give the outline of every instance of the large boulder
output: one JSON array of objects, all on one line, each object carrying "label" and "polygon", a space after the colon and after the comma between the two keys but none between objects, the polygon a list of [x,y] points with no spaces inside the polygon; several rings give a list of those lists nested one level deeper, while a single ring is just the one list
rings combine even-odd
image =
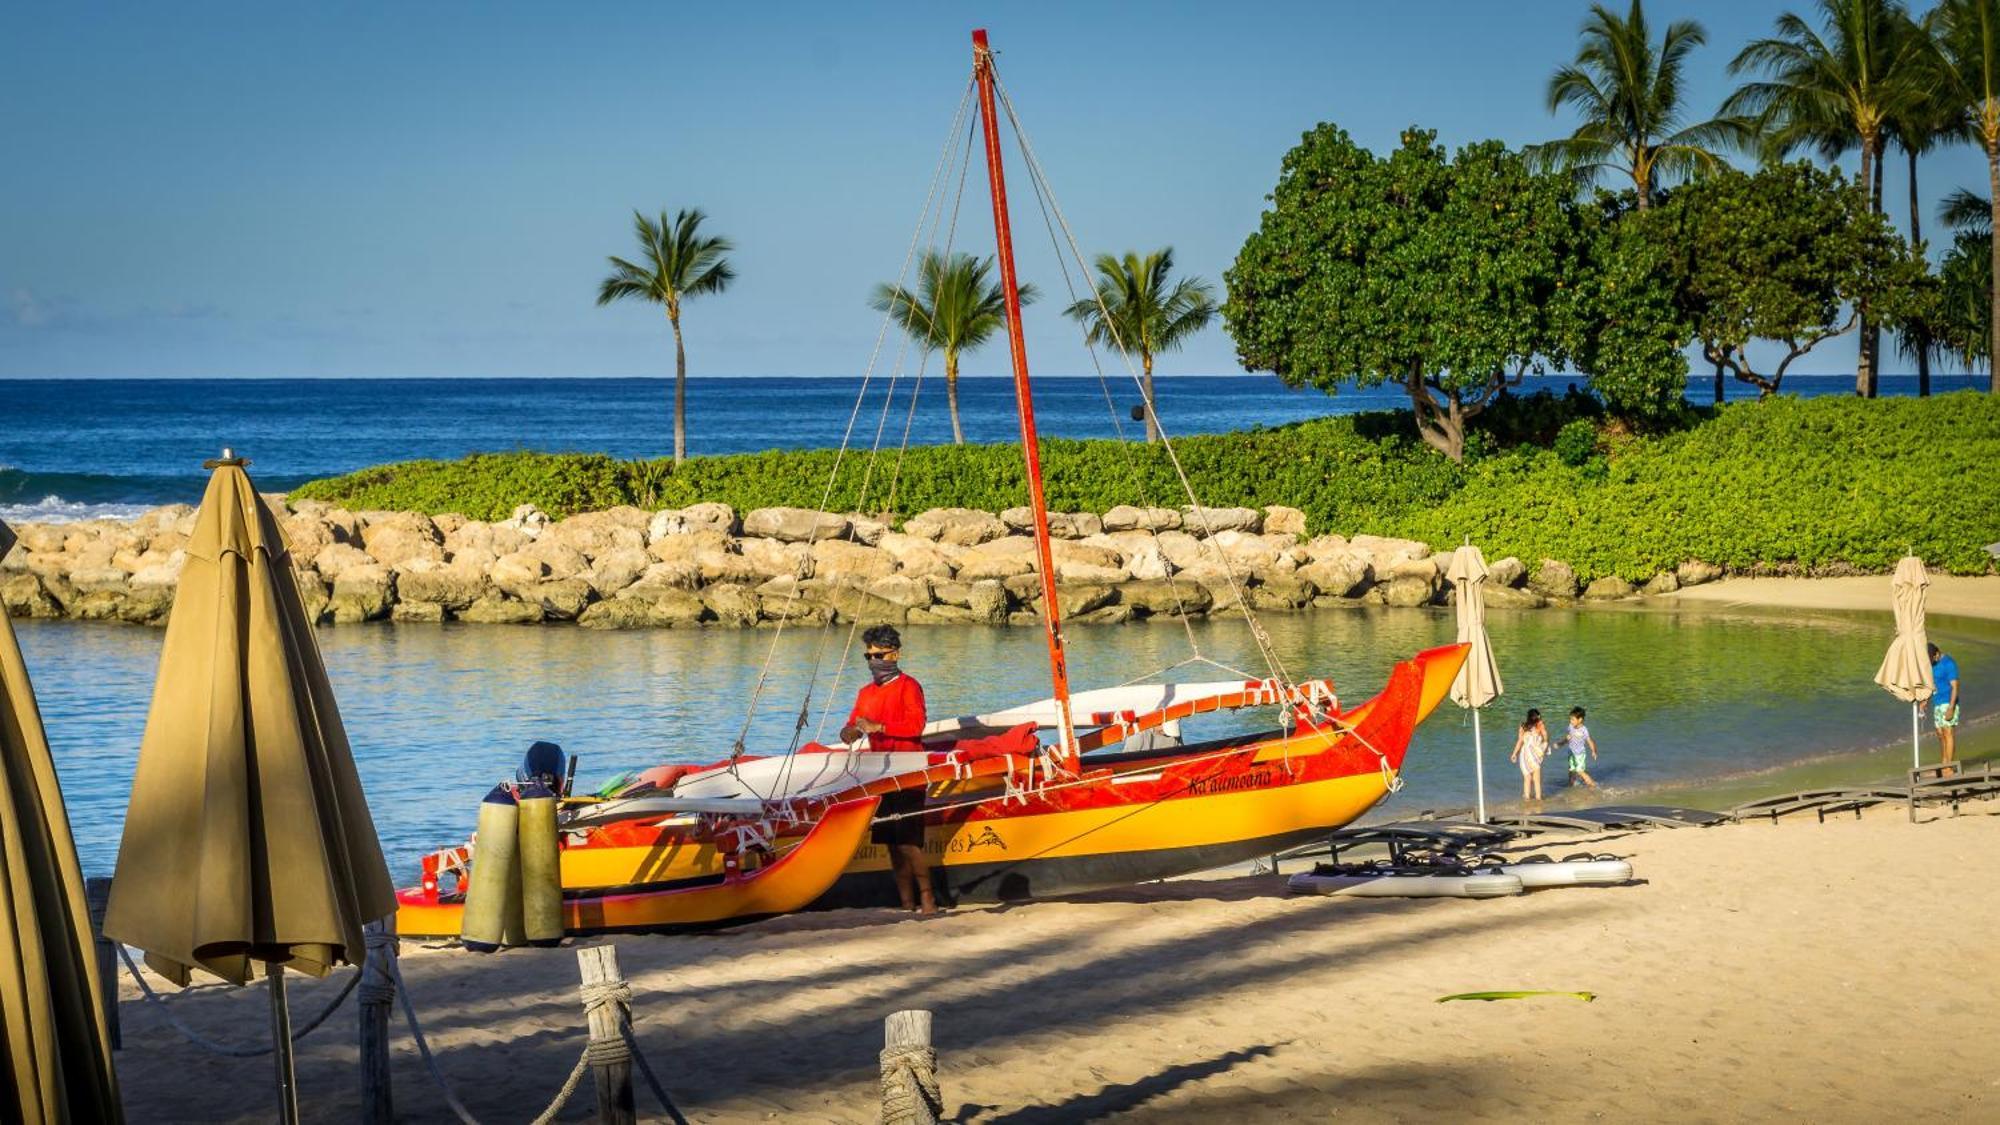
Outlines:
[{"label": "large boulder", "polygon": [[1364,591],[1374,580],[1373,566],[1367,555],[1361,552],[1345,550],[1339,553],[1315,557],[1314,561],[1296,569],[1293,575],[1294,579],[1310,583],[1320,594],[1338,597],[1353,597]]},{"label": "large boulder", "polygon": [[572,578],[562,580],[544,581],[516,592],[523,600],[538,603],[541,607],[545,618],[552,620],[575,620],[592,603],[594,592],[588,583],[582,579]]},{"label": "large boulder", "polygon": [[933,594],[939,607],[955,607],[965,609],[970,615],[967,620],[989,623],[999,623],[1005,621],[1010,599],[1005,587],[1000,581],[991,579],[965,582],[941,582],[933,584]]},{"label": "large boulder", "polygon": [[[578,619],[580,624],[592,625],[592,614],[607,606],[632,605],[644,607],[644,616],[648,624],[659,626],[686,626],[698,624],[707,613],[707,608],[697,594],[685,588],[642,582],[626,589],[616,597],[594,604]],[[614,617],[618,611],[610,611]]]},{"label": "large boulder", "polygon": [[885,623],[900,624],[906,620],[909,607],[878,596],[864,589],[847,583],[813,579],[803,584],[812,600],[833,609],[836,622],[868,625]]},{"label": "large boulder", "polygon": [[409,623],[438,624],[444,622],[449,616],[445,607],[439,604],[422,602],[403,602],[399,601],[390,608],[389,620],[396,623]]},{"label": "large boulder", "polygon": [[[1079,539],[1098,534],[1104,530],[1101,517],[1093,513],[1049,512],[1048,523],[1051,537],[1057,539]],[[1031,535],[1033,528],[1032,509],[1026,506],[1007,508],[1000,513],[1000,518],[1011,532]]]},{"label": "large boulder", "polygon": [[787,577],[799,577],[810,573],[810,548],[804,543],[765,537],[740,539],[738,546],[741,556],[754,574],[768,578]]},{"label": "large boulder", "polygon": [[1307,529],[1306,514],[1300,509],[1280,505],[1271,505],[1263,508],[1263,517],[1262,530],[1268,534],[1290,534],[1303,540]]},{"label": "large boulder", "polygon": [[544,616],[543,608],[538,601],[533,603],[502,596],[497,593],[489,593],[458,612],[456,616],[462,621],[489,624],[524,624],[540,622]]},{"label": "large boulder", "polygon": [[1271,578],[1249,589],[1252,608],[1261,611],[1293,611],[1301,609],[1309,605],[1316,593],[1316,588],[1310,583],[1292,578]]},{"label": "large boulder", "polygon": [[1182,514],[1174,509],[1160,508],[1144,508],[1127,505],[1119,505],[1104,513],[1101,520],[1104,532],[1140,530],[1164,531],[1182,528]]},{"label": "large boulder", "polygon": [[551,522],[548,516],[532,503],[525,503],[515,507],[508,519],[495,524],[496,528],[503,528],[530,540],[537,539],[547,529]]},{"label": "large boulder", "polygon": [[18,537],[18,550],[23,553],[44,553],[55,554],[63,551],[69,534],[63,525],[55,524],[23,523],[14,529]]},{"label": "large boulder", "polygon": [[[615,596],[647,598],[656,596],[656,591],[668,590],[685,592],[698,588],[701,583],[699,570],[694,564],[685,562],[652,563],[632,582],[617,590]],[[608,594],[601,588],[597,591],[602,595]]]},{"label": "large boulder", "polygon": [[1575,572],[1567,563],[1551,559],[1542,559],[1528,580],[1529,589],[1551,599],[1572,599],[1577,596],[1579,585]]},{"label": "large boulder", "polygon": [[1262,575],[1274,568],[1281,553],[1292,545],[1286,537],[1253,533],[1232,529],[1218,531],[1210,541],[1240,574]]},{"label": "large boulder", "polygon": [[842,515],[792,507],[772,507],[752,510],[742,518],[743,536],[801,543],[841,538],[849,531],[849,520]]},{"label": "large boulder", "polygon": [[740,527],[736,512],[730,505],[717,502],[701,502],[683,509],[663,510],[654,514],[648,522],[646,529],[648,543],[666,536],[701,531],[712,531],[726,536],[735,534]]},{"label": "large boulder", "polygon": [[862,581],[885,577],[894,573],[898,567],[895,557],[883,550],[844,540],[831,540],[812,544],[813,576],[817,578]]},{"label": "large boulder", "polygon": [[444,560],[443,537],[430,517],[414,512],[373,512],[364,514],[367,521],[361,530],[361,541],[366,552],[378,562],[393,569],[418,559],[440,562]]},{"label": "large boulder", "polygon": [[1668,570],[1656,574],[1645,583],[1642,589],[1643,593],[1649,596],[1656,596],[1673,593],[1680,589],[1680,583],[1674,571]]},{"label": "large boulder", "polygon": [[88,594],[103,592],[112,592],[122,594],[128,591],[130,584],[130,575],[124,570],[111,566],[84,566],[71,568],[68,575],[68,581],[79,593]]},{"label": "large boulder", "polygon": [[1350,549],[1365,553],[1378,573],[1386,573],[1397,562],[1404,559],[1427,559],[1432,553],[1430,546],[1420,541],[1365,535],[1356,535],[1347,543]]},{"label": "large boulder", "polygon": [[699,594],[700,600],[717,621],[724,625],[736,627],[746,627],[756,625],[760,617],[760,602],[758,597],[743,585],[735,583],[722,583],[704,588]]},{"label": "large boulder", "polygon": [[657,565],[654,557],[647,550],[635,547],[624,547],[604,551],[596,556],[590,568],[580,576],[602,595],[609,596],[633,584],[652,567]]},{"label": "large boulder", "polygon": [[1612,600],[1632,597],[1638,592],[1631,582],[1621,577],[1613,575],[1601,577],[1592,581],[1584,591],[1583,597],[1592,600]]},{"label": "large boulder", "polygon": [[1146,580],[1125,583],[1119,590],[1119,602],[1150,614],[1161,615],[1198,615],[1206,612],[1214,599],[1208,588],[1196,582],[1177,580]]},{"label": "large boulder", "polygon": [[1549,600],[1546,596],[1529,589],[1512,586],[1496,584],[1489,582],[1483,592],[1484,603],[1491,608],[1538,608],[1546,606]]},{"label": "large boulder", "polygon": [[904,522],[903,533],[923,539],[966,547],[976,546],[1008,535],[1008,526],[1002,519],[988,512],[964,508],[937,508],[925,511]]},{"label": "large boulder", "polygon": [[1416,574],[1405,573],[1391,577],[1382,585],[1384,604],[1400,607],[1414,607],[1428,604],[1436,594],[1435,578],[1428,579]]},{"label": "large boulder", "polygon": [[551,536],[545,535],[522,548],[524,552],[542,561],[547,570],[548,577],[555,579],[567,579],[581,576],[590,566],[588,558],[580,551],[568,544],[557,541]]},{"label": "large boulder", "polygon": [[395,577],[385,566],[372,562],[365,565],[349,567],[334,578],[329,608],[333,622],[347,624],[380,619],[387,616],[395,598]]},{"label": "large boulder", "polygon": [[902,533],[890,532],[883,535],[878,542],[877,547],[895,560],[898,573],[933,579],[950,579],[956,572],[955,558],[962,557],[962,548],[949,547],[918,537]]},{"label": "large boulder", "polygon": [[1205,507],[1183,506],[1181,527],[1194,535],[1206,536],[1228,531],[1242,532],[1255,534],[1262,530],[1263,514],[1256,509],[1244,507]]},{"label": "large boulder", "polygon": [[[646,547],[645,514],[634,508],[616,508],[604,511],[580,513],[549,526],[541,535],[539,541],[568,547],[591,559],[614,550],[631,549],[643,551]],[[633,526],[634,517],[639,519],[638,527]]]},{"label": "large boulder", "polygon": [[1107,566],[1081,561],[1060,561],[1056,562],[1056,573],[1059,584],[1091,584],[1114,585],[1130,580],[1132,576],[1121,566]]},{"label": "large boulder", "polygon": [[857,543],[870,546],[878,545],[883,536],[891,532],[891,524],[885,520],[864,514],[855,513],[848,516],[850,526],[848,538]]},{"label": "large boulder", "polygon": [[863,588],[868,593],[883,600],[908,608],[924,607],[933,604],[932,580],[902,573],[875,578],[866,582]]},{"label": "large boulder", "polygon": [[549,574],[549,568],[541,558],[527,551],[516,551],[497,559],[488,569],[489,578],[497,588],[526,598],[526,592],[543,582]]},{"label": "large boulder", "polygon": [[479,570],[443,567],[432,569],[397,570],[396,590],[398,601],[436,604],[451,610],[463,610],[490,592],[491,585],[485,573]]},{"label": "large boulder", "polygon": [[1517,557],[1508,556],[1489,564],[1487,583],[1489,587],[1498,586],[1519,587],[1526,577],[1526,567]]},{"label": "large boulder", "polygon": [[22,572],[0,582],[0,612],[13,617],[52,619],[62,616],[62,606],[49,591],[39,576]]},{"label": "large boulder", "polygon": [[185,535],[191,534],[198,509],[186,504],[171,504],[151,509],[134,518],[132,526],[136,532],[147,537],[170,531]]},{"label": "large boulder", "polygon": [[1691,559],[1680,564],[1674,572],[1681,586],[1690,586],[1709,583],[1722,577],[1724,572],[1722,567],[1699,560]]},{"label": "large boulder", "polygon": [[971,582],[986,579],[1002,579],[1031,572],[1034,566],[1035,544],[1031,538],[1018,536],[991,540],[974,547],[968,548],[958,568],[956,577],[961,581]]},{"label": "large boulder", "polygon": [[315,516],[302,514],[294,514],[281,521],[280,529],[287,547],[296,558],[309,561],[322,550],[336,541],[333,528]]}]

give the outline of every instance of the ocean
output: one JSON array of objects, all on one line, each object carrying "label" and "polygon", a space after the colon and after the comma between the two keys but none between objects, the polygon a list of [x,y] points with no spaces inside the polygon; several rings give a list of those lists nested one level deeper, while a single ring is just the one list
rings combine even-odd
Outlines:
[{"label": "ocean", "polygon": [[[305,481],[390,461],[520,449],[604,452],[623,459],[671,454],[671,381],[662,379],[414,379],[0,380],[0,520],[24,521],[126,516],[159,504],[197,501],[206,477],[199,464],[227,445],[252,459],[259,487],[282,492]],[[839,446],[863,382],[857,378],[690,378],[689,450],[696,455]],[[1400,408],[1408,401],[1398,389],[1291,390],[1270,376],[1162,377],[1155,382],[1160,413],[1170,436],[1272,426],[1328,414]],[[1043,378],[1036,381],[1036,414],[1042,434],[1063,437],[1138,436],[1143,430],[1128,416],[1139,396],[1122,376],[1109,392],[1096,378]],[[866,448],[881,429],[885,448],[900,445],[906,420],[915,445],[951,440],[941,381],[933,377],[917,390],[914,412],[907,376],[884,414],[884,381],[877,378],[856,420],[854,441]],[[961,417],[969,442],[1006,442],[1019,438],[1011,381],[999,378],[961,379]],[[1792,376],[1786,388],[1802,395],[1852,393],[1848,376]],[[1576,378],[1530,378],[1523,390],[1564,391]],[[1885,393],[1914,394],[1914,377],[1889,377]],[[1984,382],[1968,376],[1934,379],[1941,392]],[[1753,397],[1755,389],[1731,382],[1731,397]]]}]

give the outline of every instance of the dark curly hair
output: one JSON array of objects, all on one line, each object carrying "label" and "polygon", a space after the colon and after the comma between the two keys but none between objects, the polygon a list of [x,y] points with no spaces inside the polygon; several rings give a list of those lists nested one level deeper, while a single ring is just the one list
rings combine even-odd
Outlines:
[{"label": "dark curly hair", "polygon": [[864,632],[862,638],[864,645],[868,647],[886,649],[898,649],[902,647],[899,633],[892,625],[883,624],[871,627]]}]

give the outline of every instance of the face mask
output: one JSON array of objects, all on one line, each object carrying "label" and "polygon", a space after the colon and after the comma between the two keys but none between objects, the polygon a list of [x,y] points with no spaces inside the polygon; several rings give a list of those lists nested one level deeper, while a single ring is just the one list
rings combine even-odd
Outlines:
[{"label": "face mask", "polygon": [[897,662],[888,658],[868,657],[867,664],[874,683],[878,685],[884,684],[895,678],[900,673]]}]

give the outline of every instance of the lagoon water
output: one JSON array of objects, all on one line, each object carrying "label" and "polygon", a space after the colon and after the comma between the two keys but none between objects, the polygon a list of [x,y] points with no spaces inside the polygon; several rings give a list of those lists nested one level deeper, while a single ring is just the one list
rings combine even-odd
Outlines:
[{"label": "lagoon water", "polygon": [[[617,773],[665,761],[709,761],[725,755],[745,722],[747,696],[768,657],[773,672],[746,741],[752,752],[784,748],[818,660],[823,669],[810,700],[807,734],[837,727],[859,681],[858,647],[841,663],[848,630],[787,630],[776,642],[770,630],[602,632],[560,626],[379,625],[320,630],[320,640],[393,874],[405,881],[423,852],[464,839],[482,793],[511,771],[529,740],[548,738],[581,755],[580,790]],[[1556,730],[1570,705],[1583,704],[1603,755],[1595,774],[1619,799],[1838,755],[1884,777],[1907,765],[1909,711],[1869,682],[1891,633],[1886,609],[1877,615],[1604,608],[1490,612],[1489,625],[1508,692],[1483,718],[1489,802],[1504,808],[1518,797],[1519,773],[1506,762],[1514,725],[1525,707],[1540,707]],[[85,869],[99,875],[112,868],[162,635],[159,630],[107,624],[16,621],[56,756]],[[1449,610],[1319,610],[1264,621],[1283,662],[1294,676],[1331,676],[1347,706],[1377,691],[1392,660],[1453,638]],[[966,626],[907,630],[906,661],[925,686],[933,714],[979,711],[1048,694],[1040,629]],[[1208,659],[1261,674],[1244,624],[1219,621],[1072,628],[1072,681],[1080,688],[1118,683],[1188,658],[1191,640]],[[1469,805],[1473,793],[1468,716],[1448,703],[1421,728],[1406,765],[1407,786],[1384,811]],[[1932,633],[1969,669],[2000,667],[2000,627],[1939,618]],[[1968,685],[1968,726],[1985,724],[1999,708],[1992,685]],[[1231,678],[1215,668],[1180,667],[1173,679]],[[1561,780],[1559,758],[1547,766],[1552,799]],[[1246,712],[1234,722],[1270,722],[1268,712]],[[1187,724],[1190,739],[1224,729]]]}]

